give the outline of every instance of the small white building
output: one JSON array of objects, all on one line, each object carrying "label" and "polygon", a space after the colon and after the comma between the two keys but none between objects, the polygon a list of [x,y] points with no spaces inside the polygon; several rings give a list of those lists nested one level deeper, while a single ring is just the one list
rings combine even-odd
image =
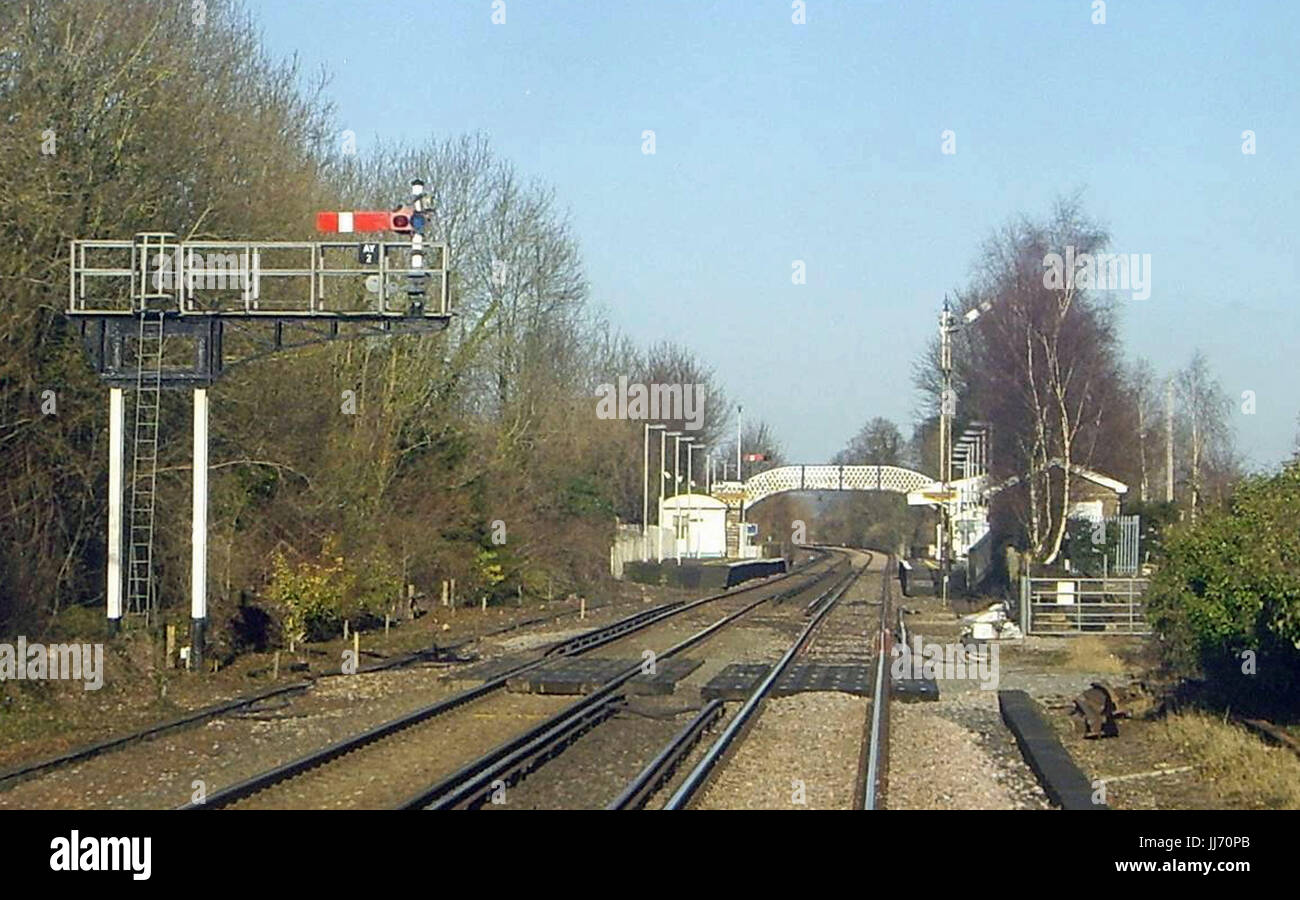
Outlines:
[{"label": "small white building", "polygon": [[659,522],[676,534],[676,547],[664,547],[664,557],[699,558],[721,558],[726,556],[726,504],[708,495],[691,493],[663,499],[659,507]]}]

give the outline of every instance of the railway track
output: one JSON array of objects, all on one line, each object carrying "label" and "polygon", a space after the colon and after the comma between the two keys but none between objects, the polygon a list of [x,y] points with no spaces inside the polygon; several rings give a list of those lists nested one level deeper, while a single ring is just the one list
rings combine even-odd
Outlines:
[{"label": "railway track", "polygon": [[[610,809],[641,808],[663,788],[709,730],[724,720],[729,704],[721,701],[705,702],[687,724],[665,735],[672,722],[658,722],[654,728],[637,728],[646,714],[629,708],[626,684],[640,669],[634,664],[587,696],[469,762],[456,771],[406,799],[402,809],[603,807]],[[800,602],[781,604],[754,602],[694,633],[658,655],[659,660],[669,659],[729,628],[733,639],[742,631],[748,634],[777,622],[800,631],[793,641],[795,654],[807,646],[807,641],[837,608],[839,599],[857,576],[851,567],[828,570],[825,578],[803,589]],[[629,782],[621,781],[608,788],[610,769],[638,772]],[[620,756],[644,759],[653,754],[648,764],[629,771]],[[731,719],[737,734],[750,716],[752,708]],[[559,760],[534,779],[529,778],[559,756]],[[711,648],[709,659],[718,668],[727,660],[717,661]],[[865,617],[860,604],[856,604],[853,615]],[[775,666],[773,680],[785,668]],[[783,642],[789,662],[791,646]],[[660,736],[647,738],[646,730]],[[600,797],[603,785],[609,792]]]},{"label": "railway track", "polygon": [[853,808],[877,808],[883,796],[883,776],[887,769],[889,698],[888,666],[889,638],[896,618],[888,566],[883,575],[879,603],[869,603],[865,598],[845,599],[849,583],[839,586],[828,596],[818,596],[805,609],[808,624],[762,681],[754,689],[712,744],[702,754],[694,753],[694,764],[685,778],[673,779],[673,772],[692,757],[692,746],[700,742],[703,731],[723,718],[723,712],[710,704],[645,767],[607,809],[642,808],[656,792],[671,784],[673,790],[663,809],[684,809],[692,806],[746,738],[783,672],[795,665],[861,666],[870,664],[875,672],[872,701],[862,725],[852,802]]},{"label": "railway track", "polygon": [[[429,809],[475,808],[485,804],[494,795],[518,783],[595,727],[617,713],[625,700],[625,685],[643,670],[638,661],[590,694],[515,738],[494,748],[445,778],[416,793],[400,805],[405,809]],[[744,618],[752,611],[777,598],[759,597],[656,655],[659,661],[670,659],[705,641]],[[829,578],[839,585],[840,566],[829,568],[814,584]]]},{"label": "railway track", "polygon": [[[0,772],[0,791],[5,791],[18,784],[79,763],[184,729],[191,728],[233,713],[252,710],[261,703],[310,691],[320,679],[345,676],[340,672],[325,672],[302,680],[272,687],[195,710],[53,756],[17,765]],[[355,674],[371,674],[440,660],[478,641],[532,626],[554,622],[580,613],[577,609],[560,612],[550,616],[537,616],[491,629],[448,645],[406,653],[360,667]],[[564,641],[547,650],[549,654],[559,653]]]},{"label": "railway track", "polygon": [[[337,791],[339,784],[375,782],[375,772],[409,764],[407,751],[397,755],[392,745],[396,735],[403,735],[402,744],[417,742],[425,729],[429,738],[445,738],[449,735],[431,733],[433,721],[474,708],[477,712],[483,700],[494,694],[503,694],[507,681],[559,657],[575,656],[615,643],[710,604],[757,592],[764,595],[744,606],[747,610],[773,598],[767,594],[775,587],[777,596],[804,588],[806,582],[823,576],[819,569],[835,566],[824,558],[787,574],[693,601],[666,604],[553,645],[530,661],[513,666],[478,685],[257,774],[181,807],[185,809],[216,809],[245,804],[255,798],[260,805],[266,795],[310,773],[312,778],[329,769],[329,778],[322,777],[322,787]],[[612,708],[593,703],[589,716],[570,723],[574,729],[570,739],[612,712]],[[503,757],[524,748],[513,739],[497,747]],[[336,765],[346,765],[357,777],[350,779],[332,771]],[[527,719],[541,715],[534,710],[521,710],[515,717]],[[624,683],[639,672],[639,667],[630,669],[618,683]],[[546,709],[546,699],[533,703]],[[511,722],[496,722],[499,727],[509,726]],[[601,697],[611,697],[612,690]]]},{"label": "railway track", "polygon": [[708,702],[683,730],[675,735],[668,743],[605,809],[610,810],[642,809],[653,795],[667,785],[677,769],[710,728],[725,717],[725,703],[718,698]]},{"label": "railway track", "polygon": [[882,585],[878,646],[871,713],[860,769],[858,796],[861,797],[861,808],[868,810],[882,808],[886,792],[889,757],[889,726],[892,689],[889,663],[895,634],[905,642],[905,634],[901,612],[893,601],[891,572],[895,569],[894,558],[890,556]]},{"label": "railway track", "polygon": [[777,681],[838,603],[857,576],[852,570],[848,575],[838,581],[823,595],[816,598],[805,610],[809,621],[778,662],[774,664],[729,722],[723,731],[664,805],[662,809],[673,810],[685,808],[705,784],[741,732],[759,712],[760,704],[765,700]]}]

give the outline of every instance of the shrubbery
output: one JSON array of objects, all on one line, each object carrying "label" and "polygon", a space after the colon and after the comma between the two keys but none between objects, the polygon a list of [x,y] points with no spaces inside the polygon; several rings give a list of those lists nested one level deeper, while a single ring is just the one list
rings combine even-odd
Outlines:
[{"label": "shrubbery", "polygon": [[302,561],[293,566],[280,552],[273,558],[271,579],[264,596],[280,613],[283,636],[286,641],[302,642],[328,639],[339,635],[344,619],[356,622],[381,616],[401,590],[401,580],[381,554],[375,554],[361,561],[354,569],[348,566],[334,541],[327,541],[319,559]]},{"label": "shrubbery", "polygon": [[1226,508],[1207,511],[1197,523],[1174,526],[1166,533],[1164,561],[1154,579],[1148,596],[1150,620],[1158,633],[1164,661],[1174,675],[1207,678],[1216,692],[1237,706],[1291,706],[1300,683],[1300,461],[1293,461],[1276,475],[1245,478]]}]

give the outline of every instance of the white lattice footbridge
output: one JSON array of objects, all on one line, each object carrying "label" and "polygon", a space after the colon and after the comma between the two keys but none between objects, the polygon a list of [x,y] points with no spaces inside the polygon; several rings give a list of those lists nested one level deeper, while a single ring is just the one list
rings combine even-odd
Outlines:
[{"label": "white lattice footbridge", "polygon": [[831,490],[862,491],[887,491],[906,494],[932,486],[935,479],[922,473],[896,466],[856,465],[794,465],[769,469],[754,476],[744,483],[744,504],[748,507],[774,494],[790,491],[826,491]]}]

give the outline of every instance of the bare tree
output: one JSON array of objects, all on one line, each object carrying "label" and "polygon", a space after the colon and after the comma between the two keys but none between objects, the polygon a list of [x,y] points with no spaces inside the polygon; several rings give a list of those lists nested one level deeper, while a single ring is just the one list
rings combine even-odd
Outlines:
[{"label": "bare tree", "polygon": [[[766,421],[759,419],[743,418],[742,423],[742,456],[757,455],[762,459],[746,460],[742,458],[741,479],[746,479],[767,470],[789,464],[782,444],[776,435],[775,429]],[[723,443],[721,449],[722,460],[729,462],[736,459],[736,443],[733,435],[731,440]]]},{"label": "bare tree", "polygon": [[1161,425],[1162,403],[1160,384],[1150,363],[1144,359],[1138,359],[1130,368],[1127,377],[1128,389],[1135,415],[1136,439],[1138,450],[1139,484],[1139,498],[1144,503],[1151,499],[1151,475],[1163,444]]},{"label": "bare tree", "polygon": [[874,417],[868,421],[843,450],[837,453],[831,460],[834,465],[901,465],[905,463],[906,444],[898,427],[891,421],[882,417]]},{"label": "bare tree", "polygon": [[[1102,228],[1085,218],[1076,200],[1061,200],[1045,224],[1022,219],[1000,230],[984,246],[972,288],[958,295],[958,312],[979,308],[984,314],[958,333],[954,354],[960,419],[979,418],[993,423],[992,471],[995,477],[1018,477],[1026,496],[1016,511],[1032,555],[1050,565],[1060,554],[1071,503],[1071,480],[1067,474],[1076,466],[1090,466],[1114,451],[1108,435],[1120,413],[1124,396],[1117,357],[1113,318],[1108,306],[1071,272],[1053,281],[1051,260],[1076,260],[1105,248],[1108,237]],[[917,382],[937,410],[937,384],[923,363]]]},{"label": "bare tree", "polygon": [[[648,348],[634,370],[628,373],[632,380],[648,385],[660,385],[675,388],[680,386],[683,398],[682,408],[677,412],[661,408],[657,420],[672,431],[687,431],[698,444],[716,447],[727,433],[730,408],[726,395],[713,371],[685,346],[667,341],[661,341]],[[690,422],[685,417],[685,391],[691,391],[696,421]]]},{"label": "bare tree", "polygon": [[1225,468],[1236,468],[1228,419],[1231,403],[1210,370],[1208,359],[1202,350],[1196,349],[1186,367],[1179,371],[1175,380],[1180,406],[1177,430],[1185,447],[1186,477],[1191,518],[1194,522],[1204,504],[1209,471],[1221,472]]}]

